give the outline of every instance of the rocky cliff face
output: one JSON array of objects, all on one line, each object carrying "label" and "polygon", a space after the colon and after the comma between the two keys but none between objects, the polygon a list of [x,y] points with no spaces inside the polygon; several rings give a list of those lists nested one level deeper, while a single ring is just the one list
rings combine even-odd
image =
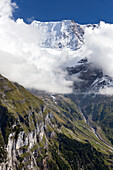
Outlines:
[{"label": "rocky cliff face", "polygon": [[[85,122],[82,113],[78,110],[76,105],[70,99],[65,97],[61,95],[56,96],[52,96],[48,94],[40,93],[37,92],[39,97],[34,96],[29,92],[21,86],[15,83],[12,83],[5,78],[0,76],[0,135],[0,170],[19,169],[87,169],[91,168],[96,169],[108,169],[113,166],[111,162],[112,156],[112,149],[98,138],[96,136],[92,131],[92,129]],[[107,164],[105,161],[109,162],[109,167]]]},{"label": "rocky cliff face", "polygon": [[105,88],[108,87],[113,87],[113,81],[112,77],[109,76],[104,74],[102,70],[103,69],[98,68],[94,63],[90,62],[89,63],[87,58],[85,58],[81,60],[73,67],[67,67],[67,70],[69,74],[70,79],[74,79],[75,77],[73,89],[75,93],[82,93],[86,94],[90,93],[99,94],[100,90]]}]

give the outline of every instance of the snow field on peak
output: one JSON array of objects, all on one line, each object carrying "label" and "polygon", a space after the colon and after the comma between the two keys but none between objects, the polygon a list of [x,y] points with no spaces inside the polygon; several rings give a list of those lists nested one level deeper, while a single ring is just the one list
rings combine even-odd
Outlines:
[{"label": "snow field on peak", "polygon": [[42,30],[42,31],[45,35],[45,37],[40,45],[42,47],[59,49],[64,48],[68,48],[74,50],[80,48],[83,43],[83,33],[84,31],[80,25],[73,22],[74,21],[68,20],[63,20],[65,21],[53,22],[46,22],[34,21],[30,24],[33,26],[38,30]]}]

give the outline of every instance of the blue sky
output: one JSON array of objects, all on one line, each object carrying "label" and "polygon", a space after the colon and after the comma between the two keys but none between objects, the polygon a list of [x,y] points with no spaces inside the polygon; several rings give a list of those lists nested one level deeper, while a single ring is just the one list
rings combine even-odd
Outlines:
[{"label": "blue sky", "polygon": [[35,19],[41,21],[57,21],[66,19],[70,19],[81,24],[94,23],[99,23],[101,20],[109,23],[113,23],[113,0],[12,0],[15,1],[17,3],[18,7],[14,15],[15,19],[19,17],[24,19],[24,21],[29,22],[33,19]]}]

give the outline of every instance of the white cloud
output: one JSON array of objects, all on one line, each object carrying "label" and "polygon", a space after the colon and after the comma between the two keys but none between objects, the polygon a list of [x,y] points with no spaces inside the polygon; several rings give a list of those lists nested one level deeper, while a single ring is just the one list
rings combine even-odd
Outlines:
[{"label": "white cloud", "polygon": [[[113,24],[111,24],[105,23],[101,21],[98,27],[94,29],[90,28],[86,28],[85,34],[84,39],[85,37],[85,41],[84,54],[87,54],[89,61],[94,62],[96,66],[102,69],[104,74],[107,75],[108,75],[113,78]],[[100,93],[102,94],[113,95],[113,88],[111,87],[106,87],[102,89],[100,89]]]},{"label": "white cloud", "polygon": [[18,19],[16,22],[11,19],[12,13],[12,6],[14,7],[14,3],[13,5],[10,0],[2,0],[0,6],[1,6],[0,15],[1,13],[0,22],[0,62],[1,64],[0,69],[0,73],[8,78],[13,81],[15,81],[19,83],[28,88],[35,88],[40,90],[44,90],[49,92],[58,93],[68,93],[72,92],[72,81],[66,80],[66,77],[67,73],[63,70],[67,63],[72,62],[73,59],[68,57],[68,51],[66,52],[59,51],[53,50],[48,50],[39,48],[40,41],[44,38],[44,34],[35,28],[31,25],[26,24],[22,19]]},{"label": "white cloud", "polygon": [[100,25],[97,29],[96,27],[93,31],[91,28],[86,29],[85,38],[85,45],[87,53],[89,52],[88,56],[90,61],[94,62],[97,66],[103,69],[104,73],[108,75],[113,77],[113,24],[109,24],[102,22],[100,22]]},{"label": "white cloud", "polygon": [[0,17],[5,17],[3,18],[8,17],[12,17],[12,13],[15,8],[17,8],[16,4],[11,2],[11,0],[0,0]]}]

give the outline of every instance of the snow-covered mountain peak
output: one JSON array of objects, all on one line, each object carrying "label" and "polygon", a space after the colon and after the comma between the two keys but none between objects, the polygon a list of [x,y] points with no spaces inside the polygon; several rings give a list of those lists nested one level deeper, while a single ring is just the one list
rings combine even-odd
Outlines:
[{"label": "snow-covered mountain peak", "polygon": [[77,94],[77,92],[90,93],[88,92],[92,93],[96,93],[94,92],[98,93],[101,90],[106,88],[111,87],[113,88],[113,81],[112,77],[109,76],[104,74],[102,70],[103,69],[98,68],[94,63],[90,62],[89,62],[87,58],[85,58],[81,60],[74,66],[76,67],[68,67],[67,70],[69,74],[71,79],[75,78],[74,83],[74,90]]},{"label": "snow-covered mountain peak", "polygon": [[66,20],[55,22],[44,22],[36,21],[36,20],[32,22],[31,25],[35,27],[39,30],[41,30],[44,34],[44,38],[40,45],[41,47],[48,48],[52,48],[56,49],[63,48],[68,48],[74,50],[75,50],[81,47],[83,43],[84,27],[83,27],[80,25],[71,20]]},{"label": "snow-covered mountain peak", "polygon": [[30,24],[34,25],[38,25],[37,26],[40,24],[41,25],[54,25],[58,24],[56,25],[60,24],[59,25],[64,23],[66,25],[70,24],[69,25],[73,22],[72,20],[68,20],[56,21],[46,22],[48,21],[44,22],[43,22],[35,20]]}]

